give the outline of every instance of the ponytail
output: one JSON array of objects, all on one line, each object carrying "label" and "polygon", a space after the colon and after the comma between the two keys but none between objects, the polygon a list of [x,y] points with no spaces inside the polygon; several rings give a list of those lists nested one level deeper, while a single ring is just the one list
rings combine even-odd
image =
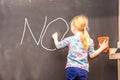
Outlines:
[{"label": "ponytail", "polygon": [[89,46],[89,41],[90,37],[89,34],[86,29],[84,29],[83,34],[81,37],[81,41],[83,45],[85,50],[88,50]]}]

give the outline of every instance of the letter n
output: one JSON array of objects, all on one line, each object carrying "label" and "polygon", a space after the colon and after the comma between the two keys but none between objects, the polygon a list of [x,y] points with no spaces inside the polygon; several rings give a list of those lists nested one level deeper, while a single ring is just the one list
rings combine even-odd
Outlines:
[{"label": "letter n", "polygon": [[21,40],[21,43],[22,45],[24,38],[27,27],[29,29],[30,33],[32,36],[32,37],[37,45],[39,45],[39,40],[38,43],[32,31],[28,22],[27,18],[25,17],[24,29],[23,32]]}]

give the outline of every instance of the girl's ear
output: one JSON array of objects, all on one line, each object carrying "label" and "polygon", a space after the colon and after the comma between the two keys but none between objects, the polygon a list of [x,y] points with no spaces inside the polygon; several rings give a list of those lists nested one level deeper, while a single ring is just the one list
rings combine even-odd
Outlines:
[{"label": "girl's ear", "polygon": [[71,29],[71,30],[74,35],[76,31],[76,30],[73,26]]}]

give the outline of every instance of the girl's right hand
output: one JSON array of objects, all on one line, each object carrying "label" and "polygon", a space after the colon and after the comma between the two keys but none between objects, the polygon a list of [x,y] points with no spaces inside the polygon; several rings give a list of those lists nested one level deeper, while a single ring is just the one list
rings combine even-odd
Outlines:
[{"label": "girl's right hand", "polygon": [[58,37],[58,33],[56,31],[52,36],[53,39],[57,39]]}]

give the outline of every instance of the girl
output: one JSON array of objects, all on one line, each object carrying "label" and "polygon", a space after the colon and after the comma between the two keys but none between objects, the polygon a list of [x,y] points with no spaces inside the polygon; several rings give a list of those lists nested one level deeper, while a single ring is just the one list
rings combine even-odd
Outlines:
[{"label": "girl", "polygon": [[66,76],[67,80],[87,80],[89,68],[88,56],[88,54],[90,58],[93,58],[100,54],[104,49],[108,47],[108,41],[104,40],[102,44],[99,44],[100,46],[101,47],[96,50],[94,50],[94,45],[93,41],[90,37],[86,29],[88,26],[88,20],[86,16],[82,15],[77,15],[79,16],[75,16],[71,22],[71,31],[73,34],[73,36],[71,36],[62,40],[59,42],[58,39],[58,34],[57,32],[52,35],[55,45],[58,49],[62,48],[66,46],[70,47],[69,48],[68,55],[67,54],[66,70]]}]

